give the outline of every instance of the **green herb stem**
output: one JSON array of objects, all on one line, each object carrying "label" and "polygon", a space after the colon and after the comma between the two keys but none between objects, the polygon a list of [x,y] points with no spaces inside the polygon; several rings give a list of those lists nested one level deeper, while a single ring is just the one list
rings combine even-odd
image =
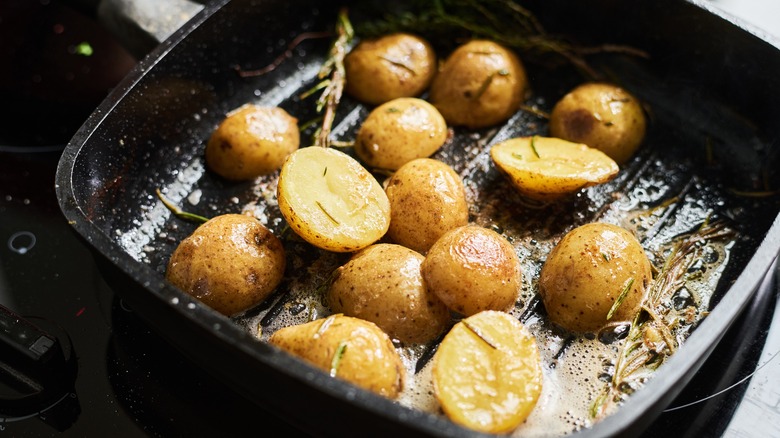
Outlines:
[{"label": "green herb stem", "polygon": [[156,189],[156,193],[158,197],[163,204],[167,208],[176,216],[181,219],[202,224],[206,222],[210,219],[196,214],[186,212],[182,210],[165,197],[160,190],[161,189]]}]

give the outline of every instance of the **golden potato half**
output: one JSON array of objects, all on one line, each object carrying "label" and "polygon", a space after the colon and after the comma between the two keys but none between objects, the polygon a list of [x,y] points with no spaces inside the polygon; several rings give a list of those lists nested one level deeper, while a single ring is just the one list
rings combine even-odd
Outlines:
[{"label": "golden potato half", "polygon": [[524,421],[534,408],[541,392],[543,379],[538,348],[534,337],[518,320],[503,312],[485,311],[465,319],[455,325],[443,340],[433,358],[433,379],[435,395],[446,415],[454,422],[481,432],[492,433],[506,433],[512,431]]},{"label": "golden potato half", "polygon": [[413,159],[429,157],[442,147],[448,136],[446,122],[437,109],[427,102],[416,98],[398,98],[385,103],[374,109],[364,121],[357,135],[354,148],[357,155],[369,168],[395,170]]},{"label": "golden potato half", "polygon": [[200,226],[175,249],[167,266],[166,278],[175,285],[217,311],[228,316],[247,310],[267,298],[279,284],[284,274],[286,262],[284,249],[280,241],[254,217],[237,214],[228,214],[215,217]]},{"label": "golden potato half", "polygon": [[494,42],[482,40],[474,40],[457,48],[442,65],[431,86],[429,101],[441,112],[448,124],[475,129],[495,125],[503,122],[516,112],[525,97],[527,86],[527,76],[519,58],[510,50]]},{"label": "golden potato half", "polygon": [[490,154],[499,171],[506,175],[519,192],[528,198],[544,201],[554,200],[583,188],[607,182],[615,177],[619,171],[617,164],[602,152],[584,145],[556,138],[534,136],[510,139],[495,145],[491,148]]},{"label": "golden potato half", "polygon": [[576,88],[567,94],[556,104],[551,113],[549,127],[551,136],[565,139],[573,142],[586,144],[590,147],[600,150],[621,165],[629,160],[640,146],[645,136],[646,124],[644,113],[640,103],[634,96],[618,86],[602,83],[587,83]]},{"label": "golden potato half", "polygon": [[269,342],[327,372],[333,377],[337,377],[389,398],[396,398],[403,388],[405,368],[389,337],[373,323],[359,319],[337,314],[323,319],[299,325],[282,328],[269,337]]},{"label": "golden potato half", "polygon": [[435,52],[428,42],[417,36],[404,33],[397,33],[374,39],[362,41],[345,58],[346,83],[345,88],[346,93],[367,104],[376,105],[401,97],[410,97],[417,96],[427,89],[436,72],[437,62]]},{"label": "golden potato half", "polygon": [[277,196],[280,210],[289,225],[301,238],[322,249],[338,252],[352,252],[366,247],[378,240],[387,232],[390,220],[390,208],[388,199],[383,189],[372,175],[352,157],[334,149],[313,146],[300,149],[288,157],[281,169],[277,189]]},{"label": "golden potato half", "polygon": [[206,146],[205,157],[208,168],[225,178],[231,180],[248,180],[278,170],[288,155],[299,148],[299,131],[296,119],[279,107],[263,107],[247,104],[228,114],[211,136]]},{"label": "golden potato half", "polygon": [[420,158],[409,162],[396,171],[388,181],[385,188],[391,207],[391,220],[387,235],[392,241],[424,254],[447,231],[468,224],[468,204],[462,180],[456,172],[447,164],[434,159]]},{"label": "golden potato half", "polygon": [[596,331],[608,323],[632,320],[638,311],[652,277],[651,265],[642,247],[632,233],[615,225],[603,223],[593,223],[578,227],[566,234],[550,253],[541,271],[539,281],[539,292],[551,321],[571,331],[577,332]]},{"label": "golden potato half", "polygon": [[408,344],[430,342],[443,332],[450,320],[450,315],[445,305],[432,293],[425,286],[420,269],[423,258],[420,254],[399,245],[389,244],[375,244],[359,252],[347,263],[335,271],[333,280],[327,295],[327,302],[332,311],[367,320],[373,322],[392,337]]}]

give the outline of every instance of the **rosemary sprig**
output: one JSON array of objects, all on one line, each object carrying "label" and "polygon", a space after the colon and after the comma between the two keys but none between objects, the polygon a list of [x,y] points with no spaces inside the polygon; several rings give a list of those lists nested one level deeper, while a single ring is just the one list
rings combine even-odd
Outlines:
[{"label": "rosemary sprig", "polygon": [[381,19],[358,23],[358,35],[372,37],[403,31],[419,34],[444,50],[448,50],[468,39],[479,38],[489,39],[522,52],[527,57],[540,59],[550,54],[558,56],[592,78],[601,78],[600,74],[590,67],[585,57],[597,53],[624,53],[636,56],[647,57],[646,53],[632,47],[608,44],[591,47],[581,47],[570,42],[563,37],[549,34],[540,23],[533,13],[512,0],[417,0],[409,3],[402,10],[387,14]]},{"label": "rosemary sprig", "polygon": [[685,286],[686,275],[691,266],[700,258],[708,242],[716,240],[733,238],[736,233],[720,220],[711,224],[708,217],[698,230],[682,239],[675,245],[660,271],[652,283],[641,305],[640,310],[631,323],[631,327],[618,355],[611,381],[604,389],[601,395],[597,396],[590,410],[592,416],[597,419],[602,418],[607,412],[610,406],[621,401],[624,388],[630,387],[630,383],[640,378],[636,373],[643,369],[654,369],[661,365],[678,347],[673,331],[680,319],[673,315],[669,304],[675,292]]},{"label": "rosemary sprig", "polygon": [[302,99],[320,90],[323,90],[317,101],[317,111],[323,114],[321,124],[315,134],[314,141],[314,146],[330,147],[330,135],[337,108],[342,96],[346,79],[344,64],[344,59],[354,39],[354,30],[348,16],[347,8],[342,8],[339,12],[336,27],[336,37],[332,44],[328,58],[321,67],[317,77],[322,81],[303,95]]},{"label": "rosemary sprig", "polygon": [[173,214],[181,219],[202,224],[206,222],[210,219],[196,214],[183,211],[163,195],[159,188],[155,190],[157,196],[166,208],[168,208]]}]

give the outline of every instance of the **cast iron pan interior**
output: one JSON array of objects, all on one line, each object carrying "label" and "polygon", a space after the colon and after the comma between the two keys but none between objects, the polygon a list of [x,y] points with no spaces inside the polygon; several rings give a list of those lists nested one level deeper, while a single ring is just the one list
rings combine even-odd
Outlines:
[{"label": "cast iron pan interior", "polygon": [[[109,282],[150,324],[195,361],[274,413],[297,422],[303,429],[317,434],[360,435],[369,430],[384,434],[413,433],[454,436],[475,435],[438,416],[413,411],[333,379],[253,338],[240,318],[232,321],[216,314],[163,280],[168,255],[195,227],[170,216],[153,193],[158,187],[183,204],[188,195],[198,193],[199,200],[186,205],[188,211],[208,216],[235,212],[262,197],[272,180],[237,184],[224,181],[203,170],[202,149],[212,130],[227,112],[247,102],[280,105],[303,122],[316,117],[312,103],[295,97],[315,83],[316,71],[328,48],[328,40],[305,42],[280,68],[262,77],[240,78],[233,67],[248,69],[265,67],[301,32],[331,29],[337,3],[227,0],[213,3],[142,61],[87,121],[64,151],[57,175],[57,192],[62,210],[78,234],[92,246]],[[652,121],[645,146],[616,180],[600,188],[587,190],[567,203],[529,212],[494,171],[479,165],[484,155],[459,156],[461,149],[480,140],[486,145],[510,136],[546,133],[545,120],[521,112],[502,127],[474,132],[461,131],[439,156],[490,193],[503,194],[503,207],[541,239],[550,239],[613,208],[614,193],[621,193],[649,208],[676,194],[683,200],[677,217],[669,218],[670,228],[686,231],[697,222],[680,212],[705,210],[728,221],[741,235],[712,302],[718,304],[685,344],[642,390],[632,396],[618,412],[579,435],[637,434],[679,392],[750,298],[780,248],[779,197],[745,195],[779,187],[780,78],[780,55],[776,48],[701,7],[681,1],[627,2],[608,0],[570,3],[561,0],[527,2],[550,31],[565,33],[584,43],[630,44],[651,54],[649,60],[615,54],[591,59],[610,78],[633,92],[646,103]],[[530,103],[548,111],[559,97],[583,79],[569,68],[528,64],[533,93]],[[336,135],[349,138],[369,110],[346,97],[337,120],[351,120],[335,130]],[[285,226],[273,204],[258,203],[264,221],[277,234]],[[249,313],[257,317],[282,301],[281,292]],[[302,259],[319,257],[317,250],[299,248]]]}]

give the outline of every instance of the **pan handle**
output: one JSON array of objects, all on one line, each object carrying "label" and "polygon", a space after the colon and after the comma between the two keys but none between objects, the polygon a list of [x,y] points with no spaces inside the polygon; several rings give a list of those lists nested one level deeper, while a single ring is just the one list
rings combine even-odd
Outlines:
[{"label": "pan handle", "polygon": [[203,8],[203,3],[207,0],[100,0],[97,10],[98,19],[123,45],[130,53],[138,59],[143,57],[168,37]]}]

